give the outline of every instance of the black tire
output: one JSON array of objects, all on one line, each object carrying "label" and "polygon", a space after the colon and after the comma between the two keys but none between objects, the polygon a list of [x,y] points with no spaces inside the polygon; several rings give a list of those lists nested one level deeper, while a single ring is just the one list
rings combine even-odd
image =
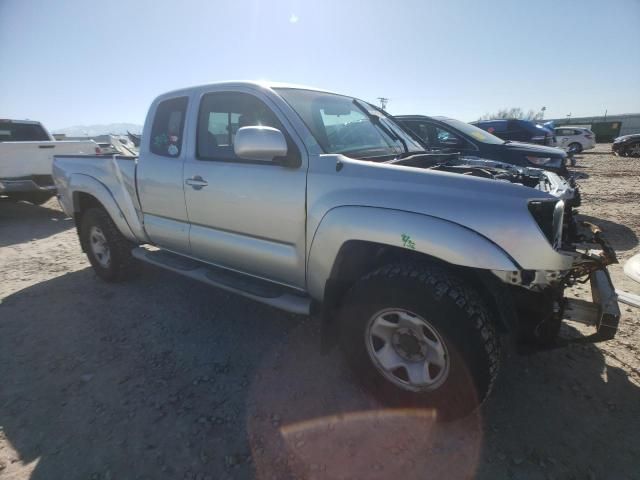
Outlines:
[{"label": "black tire", "polygon": [[640,157],[640,142],[638,143],[634,143],[627,146],[624,150],[623,155],[626,157],[633,157],[635,158]]},{"label": "black tire", "polygon": [[[131,250],[135,245],[122,235],[107,212],[101,208],[90,208],[82,215],[80,229],[80,240],[89,260],[97,275],[107,282],[117,282],[127,279],[134,271],[135,261],[131,254]],[[98,230],[106,241],[104,245],[108,250],[109,258],[107,262],[100,258],[92,246],[92,237]]]},{"label": "black tire", "polygon": [[574,142],[570,144],[569,143],[568,148],[571,150],[576,154],[578,154],[582,152],[583,150],[583,148],[581,144],[577,142]]},{"label": "black tire", "polygon": [[[359,378],[382,402],[393,406],[412,407],[432,407],[436,409],[438,418],[448,420],[467,415],[482,403],[490,392],[497,375],[499,364],[499,342],[489,311],[475,291],[443,268],[425,265],[393,264],[382,267],[359,280],[347,294],[340,313],[341,343],[344,353]],[[367,346],[369,325],[379,312],[389,308],[395,308],[410,312],[427,320],[440,337],[448,355],[448,373],[440,383],[432,388],[412,390],[398,385],[388,378],[376,366]],[[402,374],[402,367],[396,373]]]}]

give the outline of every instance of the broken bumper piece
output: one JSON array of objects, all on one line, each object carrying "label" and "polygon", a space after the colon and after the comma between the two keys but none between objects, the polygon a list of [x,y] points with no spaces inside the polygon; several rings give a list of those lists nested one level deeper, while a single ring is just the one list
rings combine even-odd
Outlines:
[{"label": "broken bumper piece", "polygon": [[591,326],[595,326],[597,333],[590,338],[595,341],[602,341],[614,338],[618,329],[619,322],[621,314],[618,303],[618,298],[614,287],[608,272],[605,268],[591,272],[590,279],[593,302],[571,298],[566,300],[564,312],[566,318],[575,321],[586,324]]}]

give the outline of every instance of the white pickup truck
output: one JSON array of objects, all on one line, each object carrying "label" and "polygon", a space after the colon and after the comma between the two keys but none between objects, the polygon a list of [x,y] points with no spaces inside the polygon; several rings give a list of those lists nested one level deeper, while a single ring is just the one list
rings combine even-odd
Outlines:
[{"label": "white pickup truck", "polygon": [[95,154],[97,145],[93,140],[81,141],[56,141],[40,122],[24,120],[10,120],[2,119],[0,123],[0,194],[16,200],[26,200],[36,204],[42,204],[54,195],[56,190],[51,175],[53,155],[76,154]]}]

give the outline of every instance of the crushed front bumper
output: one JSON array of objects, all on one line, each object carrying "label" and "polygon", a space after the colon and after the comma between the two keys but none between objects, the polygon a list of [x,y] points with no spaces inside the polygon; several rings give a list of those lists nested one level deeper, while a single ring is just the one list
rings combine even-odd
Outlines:
[{"label": "crushed front bumper", "polygon": [[580,278],[586,277],[590,283],[592,295],[592,302],[571,298],[565,300],[564,311],[565,315],[568,319],[591,325],[596,327],[597,333],[591,337],[594,341],[608,340],[613,338],[617,332],[621,314],[618,303],[618,297],[608,271],[607,266],[618,262],[615,252],[608,242],[604,237],[602,230],[596,225],[585,221],[579,222],[582,233],[578,236],[587,243],[577,244],[578,250],[583,250],[575,262],[569,278],[572,283],[581,282]]},{"label": "crushed front bumper", "polygon": [[590,337],[592,340],[597,341],[609,340],[615,337],[617,332],[621,315],[617,295],[609,274],[606,268],[602,268],[591,273],[590,278],[592,297],[592,302],[574,298],[567,299],[565,305],[564,314],[567,319],[583,323],[596,328],[596,334]]}]

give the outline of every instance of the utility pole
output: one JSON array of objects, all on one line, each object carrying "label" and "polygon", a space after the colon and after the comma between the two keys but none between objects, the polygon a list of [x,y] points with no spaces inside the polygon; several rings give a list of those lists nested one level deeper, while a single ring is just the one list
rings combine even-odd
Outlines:
[{"label": "utility pole", "polygon": [[547,108],[546,106],[542,106],[541,111],[540,109],[541,113],[541,120],[545,119],[544,118],[544,115]]},{"label": "utility pole", "polygon": [[381,109],[386,111],[386,106],[389,100],[389,98],[383,97],[379,97],[377,98],[380,102],[380,105]]}]

